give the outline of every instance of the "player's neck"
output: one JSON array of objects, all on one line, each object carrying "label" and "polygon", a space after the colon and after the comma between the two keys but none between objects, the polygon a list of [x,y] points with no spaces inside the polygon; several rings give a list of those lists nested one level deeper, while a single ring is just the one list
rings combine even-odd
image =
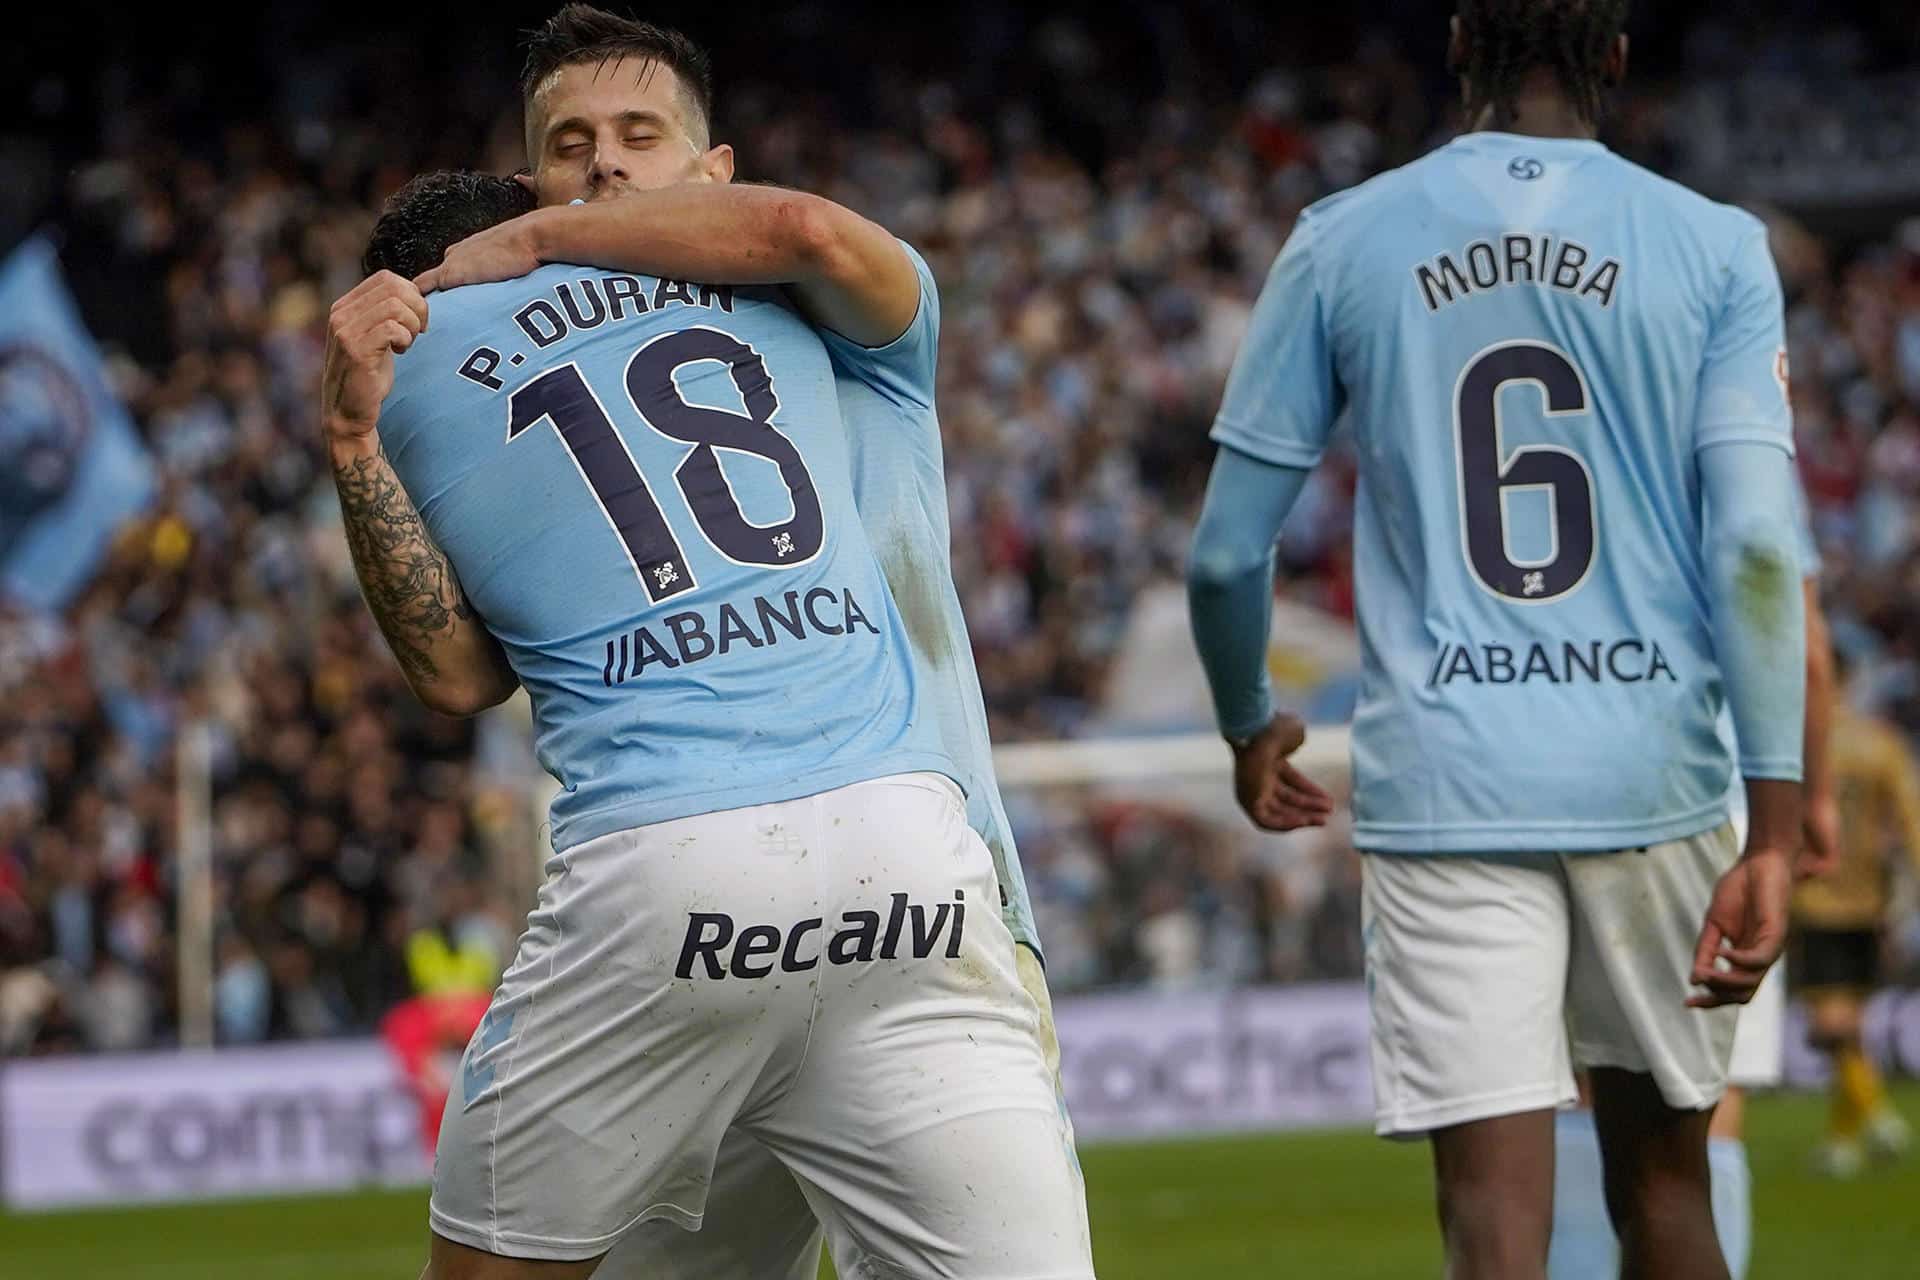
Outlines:
[{"label": "player's neck", "polygon": [[1594,139],[1598,129],[1555,84],[1536,80],[1522,86],[1509,102],[1487,105],[1471,124],[1470,131],[1496,131],[1545,138]]}]

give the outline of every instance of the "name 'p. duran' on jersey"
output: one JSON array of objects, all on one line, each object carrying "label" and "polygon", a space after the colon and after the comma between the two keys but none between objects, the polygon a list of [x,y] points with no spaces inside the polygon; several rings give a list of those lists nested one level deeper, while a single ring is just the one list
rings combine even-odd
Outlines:
[{"label": "name 'p. duran' on jersey", "polygon": [[1572,239],[1509,232],[1495,239],[1477,239],[1459,250],[1444,252],[1412,269],[1426,309],[1432,313],[1479,292],[1519,285],[1547,288],[1607,307],[1612,304],[1623,268],[1618,258],[1606,257],[1595,263],[1595,253]]},{"label": "name 'p. duran' on jersey", "polygon": [[[548,348],[572,333],[595,329],[610,322],[622,322],[670,307],[699,307],[731,314],[734,310],[734,289],[727,287],[667,279],[644,280],[630,275],[611,274],[561,281],[516,308],[511,316],[521,335],[537,349]],[[499,373],[503,357],[498,347],[481,345],[465,355],[457,374],[494,392],[506,386]],[[523,355],[510,362],[516,365],[525,360]]]}]

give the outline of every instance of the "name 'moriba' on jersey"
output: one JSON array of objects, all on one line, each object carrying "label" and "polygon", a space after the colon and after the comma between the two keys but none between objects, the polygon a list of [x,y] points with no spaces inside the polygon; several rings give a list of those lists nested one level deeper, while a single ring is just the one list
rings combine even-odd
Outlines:
[{"label": "name 'moriba' on jersey", "polygon": [[[1725,684],[1714,650],[1697,451],[1720,442],[1758,442],[1792,452],[1780,290],[1761,223],[1622,160],[1596,141],[1469,133],[1420,160],[1314,205],[1301,215],[1264,289],[1213,433],[1218,442],[1276,466],[1315,466],[1337,419],[1350,421],[1361,463],[1354,550],[1364,679],[1354,729],[1356,844],[1374,852],[1433,853],[1619,849],[1685,837],[1723,820],[1731,758],[1715,727]],[[1786,574],[1741,590],[1798,590]]]},{"label": "name 'moriba' on jersey", "polygon": [[485,625],[498,638],[533,705],[536,756],[562,785],[552,805],[554,848],[691,814],[785,800],[888,774],[927,770],[958,773],[921,717],[908,639],[854,508],[848,448],[829,357],[819,337],[779,291],[715,286],[553,265],[524,278],[433,295],[428,329],[400,359],[379,427],[388,457]]}]

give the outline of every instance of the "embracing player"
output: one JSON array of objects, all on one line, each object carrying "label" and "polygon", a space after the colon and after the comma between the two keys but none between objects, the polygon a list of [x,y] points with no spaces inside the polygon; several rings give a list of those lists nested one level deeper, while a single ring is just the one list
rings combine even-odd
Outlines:
[{"label": "embracing player", "polygon": [[[1270,827],[1317,820],[1325,798],[1279,764],[1298,727],[1272,721],[1263,662],[1274,536],[1343,413],[1361,459],[1355,550],[1364,681],[1354,728],[1355,841],[1365,854],[1364,919],[1378,1131],[1431,1140],[1450,1276],[1541,1278],[1549,1251],[1555,1110],[1573,1100],[1573,1067],[1590,1070],[1609,1201],[1628,1275],[1726,1278],[1708,1199],[1707,1124],[1725,1086],[1736,1013],[1781,950],[1793,855],[1799,846],[1804,633],[1796,554],[1781,295],[1761,224],[1614,157],[1594,136],[1605,90],[1626,72],[1625,0],[1460,0],[1449,48],[1473,130],[1425,158],[1305,210],[1272,270],[1213,431],[1220,448],[1190,566],[1195,628],[1250,813]],[[1714,723],[1724,698],[1735,719],[1752,823],[1743,852],[1727,823],[1728,754]]]},{"label": "embracing player", "polygon": [[[823,1220],[842,1267],[956,1275],[1089,1274],[1083,1200],[1038,1037],[1044,1024],[1020,979],[1038,968],[990,923],[960,940],[967,900],[992,913],[994,887],[940,904],[877,889],[890,873],[869,868],[826,896],[854,899],[837,917],[799,894],[788,929],[715,908],[737,876],[758,880],[763,916],[794,891],[768,853],[836,875],[877,835],[816,813],[769,817],[763,808],[729,868],[678,854],[666,887],[700,897],[680,939],[672,974],[712,1005],[704,979],[757,978],[723,1004],[783,1018],[752,1034],[696,1003],[681,1015],[718,1020],[673,1062],[640,1035],[586,1067],[551,1052],[636,1016],[633,973],[559,983],[540,975],[560,952],[617,945],[595,934],[588,898],[635,918],[628,932],[660,946],[663,929],[622,892],[581,882],[569,852],[557,857],[547,892],[568,897],[588,923],[564,928],[545,900],[491,1019],[470,1050],[463,1111],[449,1117],[436,1177],[434,1275],[582,1275],[611,1247],[602,1275],[811,1275]],[[779,291],[683,284],[676,276],[547,270],[514,284],[459,290],[434,301],[434,330],[412,348],[381,422],[399,473],[462,568],[461,489],[470,557],[491,568],[513,529],[486,531],[485,483],[528,492],[531,473],[483,474],[456,425],[486,412],[449,375],[514,405],[515,438],[545,424],[575,470],[558,477],[591,489],[603,538],[617,530],[645,593],[697,604],[715,566],[655,496],[679,489],[695,529],[728,568],[790,573],[821,553],[808,497],[844,541],[846,444],[828,439],[817,377],[827,354],[864,380],[897,436],[914,420],[904,402],[919,397],[929,427],[937,302],[928,279],[884,232],[835,220],[837,229],[890,249],[906,267],[906,291],[872,288],[860,252],[793,274],[793,297],[838,330],[811,330]],[[699,184],[728,176],[730,152],[707,146],[705,60],[682,37],[634,23],[585,39],[606,16],[571,7],[544,30],[529,65],[529,120],[551,105],[555,129],[529,129],[563,166],[578,154],[571,133],[606,126],[578,170],[638,191],[646,180]],[[879,615],[853,604],[833,618],[833,590],[801,583],[780,598],[638,613],[604,640],[605,658],[574,677],[609,689],[652,676],[649,716],[677,717],[658,702],[684,669],[791,647],[792,624],[851,639]],[[826,705],[871,718],[870,691],[814,684],[801,663],[761,661],[738,697],[710,713],[733,729],[725,773],[755,789],[790,786],[790,774],[842,753],[817,722],[804,732],[814,759],[772,757],[783,730],[765,720]],[[609,1177],[607,1150],[571,1152],[565,1132],[588,1120],[635,1145]],[[957,677],[949,660],[911,678],[913,705],[939,701]],[[562,597],[597,602],[606,584],[581,581],[584,557],[570,554]],[[952,636],[937,612],[903,627],[922,650]],[[454,366],[419,376],[421,404],[406,395],[427,350],[455,352]],[[950,787],[945,838],[979,850]],[[794,1063],[791,1012],[817,989],[818,1003]],[[608,381],[650,431],[674,443],[666,451],[594,388]],[[556,846],[572,838],[567,791],[556,803]],[[619,752],[646,750],[646,736],[613,724]],[[673,556],[631,535],[647,526],[676,540]],[[576,1116],[544,1118],[552,1097],[578,1095]],[[624,835],[657,846],[674,830],[671,822]],[[726,669],[689,678],[726,698]],[[925,565],[893,546],[889,576]],[[492,627],[500,611],[476,588],[473,605]],[[533,1054],[516,1087],[493,1078]],[[945,540],[937,574],[915,584],[938,601]],[[959,1005],[943,981],[975,976]],[[518,1150],[489,1136],[504,1116]],[[506,1258],[582,1260],[573,1270]],[[947,762],[942,771],[975,785],[975,771]],[[663,382],[642,364],[664,347]],[[887,914],[860,909],[859,896],[880,897]],[[869,681],[850,661],[838,679]],[[901,690],[872,690],[891,709]],[[728,742],[709,722],[699,740]],[[609,353],[625,372],[589,363]]]}]

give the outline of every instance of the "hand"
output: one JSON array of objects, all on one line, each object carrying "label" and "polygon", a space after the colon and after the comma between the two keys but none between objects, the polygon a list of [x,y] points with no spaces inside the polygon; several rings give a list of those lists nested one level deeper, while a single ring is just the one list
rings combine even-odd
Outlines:
[{"label": "hand", "polygon": [[461,240],[447,250],[440,264],[417,277],[415,283],[423,294],[467,285],[517,279],[544,265],[536,249],[536,230],[545,211],[536,211],[506,221]]},{"label": "hand", "polygon": [[360,442],[372,437],[378,422],[380,407],[393,385],[393,354],[406,351],[427,326],[428,304],[412,283],[388,271],[375,273],[335,302],[329,316],[322,386],[322,423],[328,434],[338,440]]},{"label": "hand", "polygon": [[1745,855],[1716,884],[1696,946],[1690,983],[1706,990],[1687,999],[1688,1007],[1705,1008],[1748,1003],[1785,944],[1792,877],[1791,853],[1786,846],[1750,846]]},{"label": "hand", "polygon": [[1305,727],[1296,715],[1276,714],[1268,725],[1242,746],[1234,747],[1236,797],[1255,825],[1270,831],[1290,831],[1304,827],[1325,825],[1333,808],[1330,795],[1300,772],[1286,759],[1305,743]]},{"label": "hand", "polygon": [[1804,819],[1804,844],[1795,867],[1795,879],[1807,879],[1824,875],[1833,870],[1840,858],[1841,832],[1839,808],[1835,797],[1830,794],[1813,794],[1807,798]]}]

